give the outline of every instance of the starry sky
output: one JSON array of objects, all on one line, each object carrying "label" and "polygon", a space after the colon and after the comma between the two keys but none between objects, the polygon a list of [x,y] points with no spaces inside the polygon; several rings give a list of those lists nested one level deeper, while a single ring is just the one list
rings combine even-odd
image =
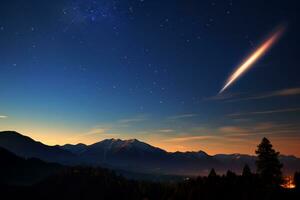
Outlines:
[{"label": "starry sky", "polygon": [[[266,1],[211,0],[207,1],[189,0],[60,0],[45,1],[40,0],[2,0],[0,7],[0,130],[15,130],[50,145],[81,142],[89,144],[108,138],[119,138],[123,139],[136,138],[169,151],[192,151],[203,150],[210,154],[235,152],[252,154],[262,137],[268,137],[278,150],[285,154],[292,154],[300,156],[300,118],[299,17],[299,6],[297,1],[270,0]],[[230,74],[274,29],[282,24],[286,27],[283,35],[269,51],[245,74],[221,94],[218,94]]]}]

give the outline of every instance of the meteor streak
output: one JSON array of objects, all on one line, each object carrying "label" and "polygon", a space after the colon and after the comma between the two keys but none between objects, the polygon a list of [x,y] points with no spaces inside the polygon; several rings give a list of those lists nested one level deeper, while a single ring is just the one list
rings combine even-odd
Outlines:
[{"label": "meteor streak", "polygon": [[227,88],[243,74],[252,67],[254,63],[268,51],[271,47],[279,38],[282,34],[284,32],[285,28],[283,26],[279,28],[268,37],[251,55],[239,66],[237,68],[227,80],[225,84],[221,90],[220,90],[219,94],[221,93]]}]

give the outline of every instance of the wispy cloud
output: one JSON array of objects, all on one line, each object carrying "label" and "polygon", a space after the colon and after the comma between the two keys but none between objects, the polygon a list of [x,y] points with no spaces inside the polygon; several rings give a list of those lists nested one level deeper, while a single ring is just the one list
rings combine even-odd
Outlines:
[{"label": "wispy cloud", "polygon": [[287,88],[279,90],[270,91],[262,93],[255,94],[247,93],[222,93],[211,97],[207,97],[202,100],[206,101],[216,101],[233,102],[244,101],[253,100],[257,100],[275,97],[279,97],[290,96],[300,95],[300,87],[295,87],[291,88]]},{"label": "wispy cloud", "polygon": [[157,131],[159,132],[164,133],[168,133],[176,131],[172,129],[161,129],[159,130]]},{"label": "wispy cloud", "polygon": [[4,119],[9,117],[5,115],[0,115],[0,119]]},{"label": "wispy cloud", "polygon": [[107,128],[107,127],[102,128],[96,127],[98,128],[93,128],[88,131],[80,136],[86,137],[84,136],[100,136],[104,137],[108,136],[111,137],[121,135],[117,133],[113,133],[109,132],[113,130],[111,128]]},{"label": "wispy cloud", "polygon": [[92,129],[85,134],[87,135],[98,134],[102,134],[106,132],[106,131],[110,129],[107,128],[94,128]]},{"label": "wispy cloud", "polygon": [[195,140],[204,140],[215,139],[219,137],[207,135],[203,135],[201,136],[190,136],[180,137],[176,137],[168,139],[167,139],[164,141],[171,142],[183,142]]},{"label": "wispy cloud", "polygon": [[218,93],[217,95],[209,97],[206,97],[202,100],[207,101],[222,101],[230,99],[234,99],[235,98],[240,97],[241,93]]},{"label": "wispy cloud", "polygon": [[291,112],[299,112],[300,110],[300,108],[288,108],[284,109],[280,109],[272,110],[256,111],[252,112],[238,113],[229,114],[228,116],[233,117],[237,116],[252,115],[257,115],[274,114],[278,113]]},{"label": "wispy cloud", "polygon": [[197,133],[188,132],[179,134],[175,137],[168,138],[164,140],[165,142],[180,143],[184,142],[201,141],[224,141],[228,142],[245,141],[251,140],[252,141],[259,139],[264,135],[280,135],[284,133],[293,135],[298,132],[300,127],[296,124],[290,123],[279,124],[274,122],[262,122],[258,123],[254,123],[250,125],[246,126],[241,126],[233,125],[217,127],[208,131],[212,134],[203,134],[197,135]]},{"label": "wispy cloud", "polygon": [[119,123],[125,124],[139,122],[147,120],[146,116],[136,116],[138,117],[128,118],[122,119],[117,122]]},{"label": "wispy cloud", "polygon": [[[258,94],[246,97],[239,98],[235,99],[233,98],[227,101],[230,102],[243,101],[252,100],[256,100],[268,98],[277,97],[289,96],[300,95],[300,87],[295,87],[297,88],[289,88],[280,90],[270,91],[272,92],[267,92],[263,94]],[[226,98],[225,100],[227,100]]]},{"label": "wispy cloud", "polygon": [[256,123],[246,126],[227,126],[219,127],[218,132],[223,134],[222,135],[225,137],[243,137],[264,135],[273,135],[285,133],[289,133],[293,134],[299,132],[299,125],[291,123],[286,123],[282,124],[273,122],[259,122],[261,123]]},{"label": "wispy cloud", "polygon": [[71,142],[72,143],[84,143],[91,144],[99,141],[103,139],[108,138],[118,137],[121,135],[117,133],[110,133],[111,129],[106,127],[94,127],[96,128],[91,128],[91,129],[83,133],[76,135],[74,135],[68,138]]},{"label": "wispy cloud", "polygon": [[197,117],[199,115],[197,114],[189,113],[191,114],[185,114],[170,116],[168,119],[174,120],[179,119],[189,118],[193,117]]},{"label": "wispy cloud", "polygon": [[299,95],[300,93],[300,87],[296,87],[298,88],[291,88],[280,90],[274,91],[264,96],[263,96],[259,98],[264,98],[278,96],[284,96],[295,95]]},{"label": "wispy cloud", "polygon": [[225,136],[217,135],[206,135],[190,136],[186,136],[176,137],[168,139],[165,140],[165,142],[179,143],[197,141],[208,141],[212,142],[213,141],[215,142],[220,141],[225,142],[223,141],[230,142],[245,141],[249,139],[245,137],[249,135],[247,134],[235,134],[233,135],[223,135]]},{"label": "wispy cloud", "polygon": [[253,120],[249,118],[245,118],[241,117],[243,118],[237,118],[231,119],[234,121],[239,123],[246,122],[250,122]]},{"label": "wispy cloud", "polygon": [[239,126],[225,126],[221,127],[217,130],[223,133],[240,133],[238,134],[243,133],[247,133],[248,131],[248,130]]}]

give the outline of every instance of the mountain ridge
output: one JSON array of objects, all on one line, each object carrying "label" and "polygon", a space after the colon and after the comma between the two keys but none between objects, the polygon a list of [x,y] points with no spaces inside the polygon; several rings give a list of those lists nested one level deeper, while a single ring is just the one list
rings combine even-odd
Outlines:
[{"label": "mountain ridge", "polygon": [[[0,146],[19,156],[27,158],[33,157],[50,162],[56,162],[62,164],[73,165],[106,166],[115,169],[129,169],[136,172],[147,173],[183,175],[205,175],[209,172],[211,168],[215,168],[219,173],[225,173],[228,169],[240,173],[244,165],[247,164],[255,171],[255,162],[256,156],[236,153],[234,154],[220,154],[210,155],[203,151],[169,152],[136,139],[125,140],[117,139],[106,139],[90,145],[79,143],[74,145],[70,144],[50,146],[34,140],[29,137],[13,131],[2,131],[0,134]],[[288,173],[300,168],[300,159],[294,156],[289,156],[281,155],[280,158],[285,166],[284,170]]]}]

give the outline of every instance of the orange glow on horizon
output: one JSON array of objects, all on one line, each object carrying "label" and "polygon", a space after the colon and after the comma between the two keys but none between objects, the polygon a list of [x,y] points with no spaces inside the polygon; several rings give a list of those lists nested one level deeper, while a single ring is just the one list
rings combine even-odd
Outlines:
[{"label": "orange glow on horizon", "polygon": [[[251,138],[233,138],[222,136],[207,137],[199,136],[189,137],[177,139],[170,135],[142,135],[142,134],[137,137],[127,133],[110,134],[100,133],[93,134],[81,133],[75,133],[68,131],[60,132],[60,131],[40,129],[39,130],[27,129],[20,129],[16,131],[23,135],[31,137],[34,141],[39,141],[47,145],[55,145],[74,144],[83,143],[89,145],[103,140],[112,138],[125,140],[130,139],[137,139],[141,141],[170,152],[174,152],[179,151],[183,152],[188,151],[203,151],[210,155],[221,154],[230,154],[237,153],[254,155],[255,150],[260,142],[262,135],[259,135],[259,137]],[[268,137],[272,143],[275,149],[285,155],[293,155],[300,157],[299,138],[282,137],[268,135]]]}]

